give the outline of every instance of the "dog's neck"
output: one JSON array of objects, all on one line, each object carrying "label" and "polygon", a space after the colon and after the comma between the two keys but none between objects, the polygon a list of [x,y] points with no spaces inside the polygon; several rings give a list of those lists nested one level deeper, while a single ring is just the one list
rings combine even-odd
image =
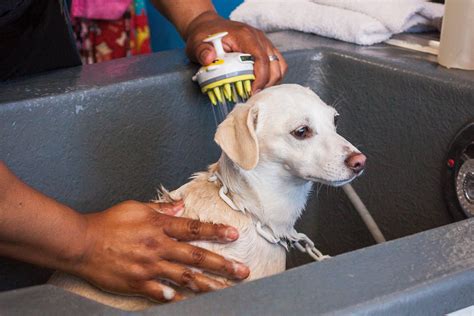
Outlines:
[{"label": "dog's neck", "polygon": [[221,176],[222,180],[229,190],[230,196],[235,204],[240,208],[250,213],[263,224],[271,228],[276,237],[287,237],[293,229],[295,222],[300,216],[305,206],[310,191],[312,186],[311,182],[299,178],[291,174],[275,163],[269,162],[261,162],[253,169],[249,171],[243,170],[236,165],[223,153],[216,166]]}]

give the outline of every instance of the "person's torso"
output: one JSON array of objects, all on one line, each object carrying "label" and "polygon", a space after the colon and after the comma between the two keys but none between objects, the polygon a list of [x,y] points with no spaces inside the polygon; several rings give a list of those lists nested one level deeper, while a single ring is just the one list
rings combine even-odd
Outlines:
[{"label": "person's torso", "polygon": [[76,66],[81,64],[69,23],[69,14],[64,0],[2,0],[0,7],[0,80],[4,80],[54,69],[66,67]]}]

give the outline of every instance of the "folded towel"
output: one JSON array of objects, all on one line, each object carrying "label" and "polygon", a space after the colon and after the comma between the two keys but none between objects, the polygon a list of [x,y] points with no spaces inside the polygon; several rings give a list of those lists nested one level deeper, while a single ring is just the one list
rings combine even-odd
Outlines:
[{"label": "folded towel", "polygon": [[342,8],[348,10],[362,13],[372,17],[378,20],[394,34],[403,32],[418,24],[425,25],[431,25],[433,20],[443,17],[444,7],[442,4],[428,2],[428,0],[309,0],[318,4],[332,6]]},{"label": "folded towel", "polygon": [[434,21],[443,16],[444,6],[439,4],[429,3],[423,0],[300,0],[247,0],[234,10],[230,16],[232,20],[244,22],[265,31],[296,30],[320,35],[362,45],[369,45],[381,42],[388,39],[394,34],[415,29],[419,31],[433,26]]}]

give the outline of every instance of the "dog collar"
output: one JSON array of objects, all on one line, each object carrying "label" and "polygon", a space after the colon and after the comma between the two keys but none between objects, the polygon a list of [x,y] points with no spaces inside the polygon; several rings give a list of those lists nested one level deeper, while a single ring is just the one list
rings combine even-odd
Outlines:
[{"label": "dog collar", "polygon": [[[289,235],[282,238],[277,237],[269,226],[263,224],[253,216],[252,217],[257,233],[268,242],[272,244],[277,244],[283,247],[287,251],[289,251],[289,246],[293,247],[304,253],[307,253],[314,261],[321,261],[330,257],[330,256],[322,254],[315,246],[313,241],[306,235],[302,233],[299,233],[293,228]],[[245,214],[247,210],[237,207],[236,205],[228,195],[228,189],[218,172],[214,172],[207,180],[211,182],[220,182],[221,186],[219,193],[220,198],[231,208],[235,211],[239,211]]]}]

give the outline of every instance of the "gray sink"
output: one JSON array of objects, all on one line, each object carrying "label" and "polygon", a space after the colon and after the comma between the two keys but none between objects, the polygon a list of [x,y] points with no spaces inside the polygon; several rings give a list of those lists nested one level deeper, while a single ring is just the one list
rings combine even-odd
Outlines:
[{"label": "gray sink", "polygon": [[[426,55],[386,46],[358,47],[305,34],[283,32],[270,35],[284,53],[290,68],[284,82],[309,86],[329,104],[334,104],[340,113],[339,132],[362,150],[369,158],[366,173],[353,184],[389,242],[377,246],[361,220],[341,190],[326,187],[313,195],[297,228],[313,239],[320,250],[335,257],[321,263],[313,263],[306,257],[293,251],[288,260],[288,271],[280,275],[202,296],[180,303],[156,307],[148,312],[169,315],[201,315],[226,313],[233,315],[351,313],[418,313],[443,314],[474,304],[474,221],[451,215],[447,208],[443,189],[447,152],[451,141],[461,127],[474,120],[474,73],[441,68]],[[214,121],[209,102],[190,79],[197,66],[188,63],[182,51],[168,52],[57,71],[0,85],[0,158],[28,184],[83,213],[101,210],[126,199],[148,200],[155,196],[155,188],[162,184],[171,190],[184,183],[193,172],[201,170],[218,158],[220,149],[213,143]],[[112,309],[43,284],[52,272],[3,258],[0,266],[0,313],[12,314],[41,312],[78,314],[119,313]]]}]

